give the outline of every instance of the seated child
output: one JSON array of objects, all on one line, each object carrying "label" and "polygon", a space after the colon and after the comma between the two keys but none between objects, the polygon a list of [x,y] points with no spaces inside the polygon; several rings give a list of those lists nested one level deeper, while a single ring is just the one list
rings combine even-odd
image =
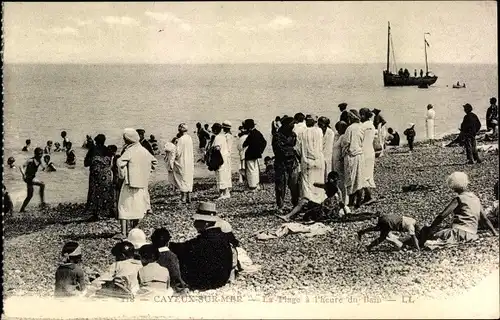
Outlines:
[{"label": "seated child", "polygon": [[14,165],[15,161],[15,158],[11,156],[11,157],[8,158],[7,163],[9,166],[9,168],[13,169],[17,167]]},{"label": "seated child", "polygon": [[54,152],[61,152],[65,150],[61,149],[61,144],[59,142],[55,142],[54,147],[55,147]]},{"label": "seated child", "polygon": [[157,261],[159,265],[168,269],[170,277],[170,282],[171,286],[176,293],[183,294],[188,292],[188,288],[187,284],[183,280],[181,274],[179,261],[177,256],[173,252],[169,250],[168,245],[170,241],[171,237],[169,231],[164,228],[159,228],[154,231],[151,237],[152,245],[158,250],[159,254]]},{"label": "seated child", "polygon": [[46,147],[44,149],[44,154],[50,154],[52,150],[52,146],[53,142],[50,140],[48,140],[46,144]]},{"label": "seated child", "polygon": [[77,242],[72,242],[72,241],[65,244],[62,250],[63,261],[59,266],[55,274],[55,290],[54,295],[57,297],[63,297],[85,295],[85,275],[83,270],[80,265],[82,258],[81,248]]},{"label": "seated child", "polygon": [[52,172],[56,171],[56,169],[53,163],[53,162],[50,161],[50,155],[46,154],[43,159],[45,164],[42,170],[48,172]]},{"label": "seated child", "polygon": [[29,152],[31,149],[30,150],[31,140],[29,139],[28,138],[25,142],[26,144],[22,149],[23,152]]},{"label": "seated child", "polygon": [[75,166],[76,164],[76,157],[73,149],[72,148],[72,144],[69,140],[66,144],[66,155],[67,157],[65,163],[69,166]]},{"label": "seated child", "polygon": [[[467,174],[463,172],[453,172],[447,179],[447,184],[457,195],[435,219],[430,226],[429,239],[425,243],[426,248],[434,249],[452,244],[471,241],[478,239],[477,230],[480,219],[483,219],[491,232],[496,236],[496,231],[482,209],[480,199],[473,193],[467,190],[469,182]],[[452,225],[449,227],[436,232],[435,231],[443,220],[453,212]]]},{"label": "seated child", "polygon": [[4,184],[3,187],[3,203],[2,201],[3,207],[3,213],[7,216],[12,216],[14,210],[14,206],[12,201],[9,195],[5,186]]},{"label": "seated child", "polygon": [[388,128],[388,137],[386,137],[388,146],[399,146],[400,144],[400,138],[399,133],[395,131],[391,128]]},{"label": "seated child", "polygon": [[409,123],[409,127],[404,131],[404,134],[407,138],[407,140],[410,151],[413,151],[414,144],[414,140],[416,135],[416,132],[414,128],[415,124],[413,123]]},{"label": "seated child", "polygon": [[115,263],[109,266],[108,270],[103,274],[92,282],[93,286],[100,288],[106,285],[106,283],[112,282],[115,278],[127,278],[128,288],[133,295],[139,290],[138,276],[138,272],[142,267],[141,261],[134,259],[135,250],[134,249],[134,245],[128,241],[123,241],[118,243],[112,248],[111,252],[115,259]]},{"label": "seated child", "polygon": [[138,272],[138,278],[140,289],[140,294],[154,294],[171,295],[173,292],[170,286],[170,278],[169,271],[166,267],[162,266],[158,263],[159,255],[158,249],[153,245],[147,244],[138,249],[143,267]]},{"label": "seated child", "polygon": [[342,200],[343,198],[342,192],[338,186],[339,180],[339,176],[337,172],[332,171],[328,174],[326,183],[314,183],[315,187],[324,189],[327,197],[321,204],[315,203],[306,199],[301,200],[297,206],[287,215],[283,216],[277,216],[286,221],[289,221],[301,211],[305,208],[307,210],[303,218],[305,220],[315,220],[313,221],[325,220],[333,218],[339,218],[351,212],[350,210]]},{"label": "seated child", "polygon": [[377,225],[358,231],[358,239],[361,241],[362,236],[366,233],[371,232],[380,232],[380,236],[372,242],[366,247],[368,251],[381,243],[385,240],[388,240],[400,248],[403,246],[403,243],[396,239],[395,236],[391,235],[391,231],[406,232],[412,237],[413,244],[417,250],[420,250],[419,242],[417,237],[420,230],[420,228],[417,224],[415,219],[409,217],[393,214],[387,214],[379,216]]}]

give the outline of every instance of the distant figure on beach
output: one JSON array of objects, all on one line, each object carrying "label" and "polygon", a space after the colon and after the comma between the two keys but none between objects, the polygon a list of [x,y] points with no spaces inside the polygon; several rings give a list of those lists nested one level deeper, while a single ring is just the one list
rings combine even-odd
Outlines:
[{"label": "distant figure on beach", "polygon": [[334,143],[335,135],[334,131],[330,127],[330,120],[326,117],[323,116],[318,119],[318,127],[322,130],[323,136],[323,154],[325,162],[325,179],[330,171],[332,171],[332,167],[333,147]]},{"label": "distant figure on beach", "polygon": [[150,208],[150,198],[148,192],[149,179],[152,171],[157,166],[157,160],[144,148],[140,145],[140,137],[136,130],[129,128],[125,128],[123,134],[123,138],[125,145],[124,151],[117,161],[120,179],[124,180],[120,192],[118,204],[118,218],[121,224],[121,233],[120,237],[127,237],[129,229],[128,222],[131,221],[131,228],[135,228]]},{"label": "distant figure on beach", "polygon": [[490,105],[487,110],[486,115],[486,122],[487,128],[488,130],[492,130],[492,134],[496,136],[496,132],[498,124],[498,111],[497,100],[495,97],[491,97],[493,98],[490,98]]},{"label": "distant figure on beach", "polygon": [[267,145],[267,142],[260,131],[255,128],[255,123],[253,119],[246,119],[244,122],[245,129],[249,132],[248,136],[243,145],[243,147],[247,147],[245,155],[245,161],[247,184],[251,191],[257,191],[260,187],[260,174],[259,159],[261,159],[264,151]]},{"label": "distant figure on beach", "polygon": [[345,183],[346,192],[349,197],[348,202],[348,206],[358,208],[361,206],[363,193],[363,189],[365,185],[363,169],[364,165],[363,154],[363,140],[364,134],[360,116],[356,109],[349,110],[349,125],[345,133],[345,138],[342,142],[342,148],[344,151],[344,161]]},{"label": "distant figure on beach", "polygon": [[414,128],[415,124],[414,123],[410,123],[409,122],[408,127],[404,132],[404,136],[405,135],[407,140],[410,152],[414,151],[413,150],[414,145],[414,141],[416,134],[416,132]]},{"label": "distant figure on beach", "polygon": [[158,142],[155,137],[154,135],[150,135],[149,142],[152,148],[155,155],[159,154],[159,149]]},{"label": "distant figure on beach", "polygon": [[15,158],[11,156],[11,157],[8,158],[7,163],[9,167],[9,168],[13,169],[17,167],[14,165],[15,161]]},{"label": "distant figure on beach", "polygon": [[138,129],[136,130],[139,135],[140,139],[140,143],[145,149],[149,151],[151,155],[154,155],[154,153],[153,149],[151,145],[147,139],[145,139],[145,130],[143,129]]},{"label": "distant figure on beach", "polygon": [[422,69],[420,71],[420,77],[423,77],[423,73],[424,73]]},{"label": "distant figure on beach", "polygon": [[94,146],[94,142],[91,136],[90,135],[86,135],[86,139],[82,146],[82,148],[89,149],[90,149]]},{"label": "distant figure on beach", "polygon": [[228,162],[230,174],[232,177],[232,164],[231,157],[232,159],[233,141],[233,136],[231,131],[231,127],[232,125],[230,121],[226,120],[222,122],[222,129],[227,142],[228,152],[229,156],[228,158]]},{"label": "distant figure on beach", "polygon": [[2,203],[3,209],[2,213],[3,212],[5,216],[12,216],[14,212],[14,206],[9,194],[4,184],[3,185],[3,199]]},{"label": "distant figure on beach", "polygon": [[414,72],[414,76],[416,79],[417,75],[417,69],[415,69]]},{"label": "distant figure on beach", "polygon": [[219,151],[222,158],[222,164],[215,172],[216,176],[217,188],[220,192],[220,196],[216,200],[230,199],[230,188],[232,188],[231,173],[231,169],[229,165],[230,161],[227,159],[230,157],[229,148],[227,144],[227,140],[225,135],[222,131],[222,125],[218,123],[214,123],[212,126],[212,131],[215,136],[214,137],[213,141],[210,145],[211,148]]},{"label": "distant figure on beach", "polygon": [[369,205],[374,201],[372,197],[372,190],[376,188],[374,177],[375,155],[374,142],[376,132],[375,128],[371,120],[372,112],[367,108],[361,108],[359,112],[361,120],[361,126],[363,134],[363,143],[362,147],[363,151],[363,166],[364,180],[365,184],[363,190],[364,195],[361,204]]},{"label": "distant figure on beach", "polygon": [[339,109],[341,113],[339,119],[339,121],[342,121],[346,123],[348,122],[348,113],[347,108],[348,104],[346,103],[340,103],[338,106]]},{"label": "distant figure on beach", "polygon": [[248,131],[241,125],[239,128],[238,139],[238,145],[237,147],[239,155],[240,162],[239,167],[239,183],[243,183],[246,181],[245,164],[245,156],[246,148],[242,147],[248,135]]},{"label": "distant figure on beach", "polygon": [[177,142],[175,153],[175,158],[172,170],[175,184],[181,193],[180,201],[183,203],[191,203],[191,194],[193,190],[194,162],[194,155],[192,138],[188,133],[188,127],[184,122],[178,125],[178,130],[180,137]]},{"label": "distant figure on beach", "polygon": [[199,142],[199,148],[201,149],[205,149],[207,145],[207,143],[210,139],[210,135],[209,131],[202,127],[201,123],[198,122],[196,125],[197,128],[196,132]]},{"label": "distant figure on beach", "polygon": [[474,160],[477,163],[481,163],[481,161],[478,154],[476,142],[476,135],[478,134],[481,127],[481,123],[477,116],[472,112],[473,108],[468,102],[463,107],[466,114],[463,119],[460,129],[460,133],[462,136],[462,141],[464,145],[467,157],[468,164],[474,164]]},{"label": "distant figure on beach", "polygon": [[385,126],[387,122],[386,121],[381,114],[381,110],[376,108],[372,110],[372,111],[374,115],[373,120],[373,124],[378,133],[377,135],[379,140],[380,145],[382,148],[380,155],[382,155],[384,149],[386,132],[385,127]]},{"label": "distant figure on beach", "polygon": [[400,138],[399,133],[393,130],[393,128],[388,128],[389,137],[388,144],[390,146],[399,146],[400,144]]},{"label": "distant figure on beach", "polygon": [[32,140],[28,139],[25,141],[25,145],[22,149],[23,152],[28,152],[32,149],[30,147],[31,145],[31,141]]},{"label": "distant figure on beach", "polygon": [[55,147],[54,152],[60,152],[65,151],[61,148],[61,144],[59,142],[55,142],[54,147]]},{"label": "distant figure on beach", "polygon": [[427,108],[426,119],[426,127],[427,139],[429,139],[432,143],[435,138],[435,125],[434,121],[435,117],[435,112],[433,108],[432,104],[428,104]]},{"label": "distant figure on beach", "polygon": [[48,140],[44,149],[44,154],[51,154],[52,150],[52,148],[53,142],[50,140]]},{"label": "distant figure on beach", "polygon": [[[430,249],[434,249],[460,243],[472,241],[478,239],[477,231],[480,219],[484,220],[492,234],[497,236],[498,234],[485,214],[484,214],[480,200],[474,193],[468,191],[469,179],[466,173],[462,172],[454,172],[447,178],[446,182],[449,188],[454,191],[457,195],[434,220],[429,228],[429,238],[424,245]],[[450,215],[452,215],[452,223],[450,227],[437,231],[438,226]]]},{"label": "distant figure on beach", "polygon": [[271,122],[271,134],[272,136],[276,134],[278,130],[281,125],[281,120],[279,116],[276,116],[275,120]]},{"label": "distant figure on beach", "polygon": [[109,217],[115,217],[115,192],[113,184],[113,179],[112,162],[114,154],[112,152],[105,144],[106,138],[104,134],[99,134],[94,138],[95,143],[87,153],[84,160],[84,166],[89,168],[89,179],[86,212],[92,215],[89,221],[93,222],[99,220],[100,213],[105,213]]},{"label": "distant figure on beach", "polygon": [[32,197],[34,192],[34,186],[38,186],[40,193],[40,198],[42,206],[45,206],[44,194],[45,184],[41,181],[36,178],[36,174],[40,165],[42,165],[43,150],[37,147],[34,151],[34,157],[30,158],[19,168],[22,175],[23,180],[26,184],[27,190],[27,195],[21,207],[20,212],[24,212]]},{"label": "distant figure on beach", "polygon": [[72,144],[69,140],[66,144],[66,160],[65,162],[68,166],[73,167],[76,165],[76,156],[73,149],[72,148]]},{"label": "distant figure on beach", "polygon": [[44,166],[42,170],[42,171],[49,172],[55,172],[56,170],[55,166],[54,165],[52,161],[51,163],[51,159],[50,155],[46,154],[43,158],[44,162]]},{"label": "distant figure on beach", "polygon": [[70,140],[67,135],[67,132],[66,131],[62,131],[61,134],[62,139],[63,137],[62,146],[63,150],[67,150],[67,145],[70,141]]}]

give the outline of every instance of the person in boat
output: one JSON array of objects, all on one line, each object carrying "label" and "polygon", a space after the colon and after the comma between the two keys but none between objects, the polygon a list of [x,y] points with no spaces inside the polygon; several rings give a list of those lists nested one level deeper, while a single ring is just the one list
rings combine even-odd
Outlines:
[{"label": "person in boat", "polygon": [[456,86],[459,87],[460,87],[459,81],[458,80]]},{"label": "person in boat", "polygon": [[37,147],[34,151],[34,157],[28,159],[20,168],[23,180],[26,184],[27,188],[27,195],[21,207],[20,212],[24,212],[31,199],[33,196],[34,186],[38,186],[40,193],[40,197],[42,205],[45,205],[44,194],[45,184],[41,181],[36,178],[36,174],[40,165],[42,165],[43,150]]},{"label": "person in boat", "polygon": [[463,144],[464,144],[467,156],[468,164],[474,164],[474,161],[481,164],[481,160],[479,158],[476,143],[476,138],[475,138],[481,127],[481,123],[477,116],[472,112],[473,108],[468,102],[463,107],[466,114],[463,119],[460,129],[462,137]]},{"label": "person in boat", "polygon": [[402,68],[400,68],[398,72],[399,77],[400,76],[403,76],[404,74],[404,72]]},{"label": "person in boat", "polygon": [[399,146],[400,144],[400,138],[399,133],[393,130],[393,128],[388,128],[389,137],[387,145],[392,146]]},{"label": "person in boat", "polygon": [[421,68],[420,73],[420,77],[423,77],[423,71]]},{"label": "person in boat", "polygon": [[496,136],[496,131],[498,124],[498,111],[497,100],[495,97],[491,97],[493,98],[490,98],[490,105],[486,113],[486,122],[487,128],[488,130],[492,130],[492,134]]},{"label": "person in boat", "polygon": [[408,69],[406,69],[405,67],[404,72],[403,74],[405,78],[409,78],[410,77],[410,73]]},{"label": "person in boat", "polygon": [[[446,182],[449,188],[454,191],[457,195],[435,219],[430,226],[428,239],[423,246],[433,249],[453,244],[471,241],[478,239],[477,231],[480,219],[484,220],[492,234],[497,236],[498,234],[483,211],[480,199],[473,193],[468,191],[469,179],[466,173],[462,172],[454,172],[448,177]],[[451,213],[453,217],[451,226],[445,229],[435,232],[438,227]]]},{"label": "person in boat", "polygon": [[30,150],[31,141],[32,140],[28,139],[25,141],[25,145],[22,149],[23,152],[29,152]]},{"label": "person in boat", "polygon": [[55,166],[54,166],[53,162],[50,161],[51,159],[50,155],[46,154],[43,158],[45,164],[42,170],[42,171],[49,172],[55,172],[56,170]]},{"label": "person in boat", "polygon": [[414,76],[416,79],[417,75],[417,71],[415,68],[414,72]]},{"label": "person in boat", "polygon": [[347,123],[348,121],[348,113],[347,108],[348,104],[346,103],[340,103],[338,106],[339,109],[341,113],[339,120],[340,121]]}]

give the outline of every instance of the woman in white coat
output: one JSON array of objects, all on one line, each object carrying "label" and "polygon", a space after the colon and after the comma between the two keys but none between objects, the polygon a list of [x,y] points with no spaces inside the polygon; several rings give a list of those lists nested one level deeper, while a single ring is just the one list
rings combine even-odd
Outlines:
[{"label": "woman in white coat", "polygon": [[121,224],[121,232],[120,237],[126,237],[128,233],[128,221],[132,222],[130,229],[135,228],[148,209],[149,203],[149,199],[148,186],[151,173],[157,164],[156,158],[146,149],[139,143],[140,138],[135,129],[130,128],[126,128],[123,133],[123,137],[125,145],[122,155],[118,158],[117,163],[119,178],[123,180],[118,202],[118,218]]},{"label": "woman in white coat", "polygon": [[374,179],[375,152],[374,147],[374,141],[376,134],[376,130],[371,119],[373,114],[370,110],[366,108],[362,108],[359,112],[361,119],[362,124],[361,124],[363,135],[363,159],[364,163],[363,168],[364,182],[365,184],[363,188],[364,193],[364,197],[361,204],[370,204],[374,201],[372,197],[372,190],[376,187]]},{"label": "woman in white coat", "polygon": [[427,108],[426,119],[426,127],[427,139],[429,139],[431,143],[434,141],[435,137],[435,125],[434,121],[435,117],[435,112],[432,105],[428,104]]},{"label": "woman in white coat", "polygon": [[226,199],[230,199],[230,188],[232,187],[231,172],[229,157],[230,157],[229,150],[227,144],[227,140],[225,135],[222,131],[222,126],[218,123],[214,123],[212,127],[212,131],[215,136],[211,147],[219,149],[223,160],[223,164],[220,167],[216,172],[216,177],[217,187],[220,192],[219,200]]},{"label": "woman in white coat", "polygon": [[192,138],[187,134],[188,128],[185,123],[181,123],[178,128],[179,134],[175,155],[175,160],[173,164],[173,177],[176,185],[181,193],[181,197],[180,201],[186,203],[191,203],[191,193],[193,189],[194,163],[194,155]]}]

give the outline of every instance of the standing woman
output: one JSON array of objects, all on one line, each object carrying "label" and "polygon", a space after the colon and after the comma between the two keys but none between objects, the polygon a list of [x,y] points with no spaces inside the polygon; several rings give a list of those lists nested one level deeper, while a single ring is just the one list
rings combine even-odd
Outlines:
[{"label": "standing woman", "polygon": [[191,203],[191,193],[193,189],[194,163],[194,155],[192,138],[187,134],[188,128],[185,123],[181,123],[178,127],[179,135],[180,136],[177,141],[177,145],[175,153],[175,160],[173,164],[173,177],[175,182],[181,193],[181,197],[180,201],[186,203]]},{"label": "standing woman", "polygon": [[260,174],[259,159],[262,158],[262,155],[267,145],[267,142],[260,131],[255,128],[255,123],[253,119],[246,119],[244,122],[244,128],[249,132],[248,136],[243,145],[243,147],[247,147],[245,154],[245,159],[246,173],[247,183],[249,188],[252,192],[256,191],[260,189]]},{"label": "standing woman", "polygon": [[[345,121],[340,121],[335,124],[335,128],[337,132],[337,135],[335,135],[337,138],[333,146],[332,157],[332,170],[337,173],[339,177],[338,181],[338,186],[341,191],[344,198],[348,197],[347,196],[345,185],[344,155],[343,153],[342,146],[343,141],[345,138],[345,133],[347,129],[348,125]],[[348,203],[348,199],[342,199],[343,203]]]},{"label": "standing woman", "polygon": [[353,206],[358,209],[361,204],[362,190],[365,184],[364,182],[363,167],[364,163],[363,156],[363,134],[362,127],[360,123],[360,117],[357,111],[352,108],[348,113],[349,125],[346,130],[344,139],[342,141],[342,146],[344,157],[345,185],[347,193],[349,197],[348,206]]},{"label": "standing woman", "polygon": [[121,223],[121,234],[118,236],[126,238],[129,230],[127,223],[128,221],[132,222],[131,228],[136,227],[139,222],[144,216],[148,208],[149,202],[148,185],[151,172],[155,168],[157,161],[153,155],[139,143],[140,139],[139,135],[134,128],[126,128],[123,133],[123,137],[125,145],[124,150],[121,156],[117,161],[119,172],[119,176],[124,180],[120,192],[118,204],[118,218]]},{"label": "standing woman", "polygon": [[385,136],[386,138],[385,129],[386,121],[381,114],[381,110],[375,108],[372,112],[373,112],[374,116],[373,120],[373,124],[378,133],[377,135],[379,139],[379,142],[382,148],[382,149],[379,156],[382,156],[383,152],[385,148]]},{"label": "standing woman", "polygon": [[332,169],[333,147],[335,139],[335,135],[334,131],[330,127],[330,120],[323,116],[318,119],[318,127],[322,130],[323,134],[323,153],[325,161],[325,182],[328,174]]},{"label": "standing woman", "polygon": [[375,158],[374,141],[376,133],[375,128],[371,120],[372,112],[367,108],[360,109],[361,125],[363,132],[363,156],[364,164],[363,168],[365,185],[363,189],[364,193],[364,197],[361,204],[370,204],[373,202],[372,193],[371,191],[376,187],[374,180],[374,172]]},{"label": "standing woman", "polygon": [[230,157],[229,150],[226,139],[225,135],[222,131],[222,126],[218,123],[214,123],[212,126],[212,131],[215,136],[211,145],[212,148],[218,149],[222,157],[223,163],[216,172],[217,187],[220,192],[220,197],[219,195],[218,200],[226,199],[230,198],[230,188],[232,187],[231,174],[230,162],[228,158]]},{"label": "standing woman", "polygon": [[89,184],[87,202],[87,211],[92,214],[90,221],[99,221],[99,212],[104,212],[108,214],[108,217],[114,217],[115,201],[113,183],[112,163],[113,155],[108,147],[104,146],[106,138],[104,134],[99,134],[94,138],[95,144],[93,142],[84,160],[84,166],[89,168]]},{"label": "standing woman", "polygon": [[435,137],[435,126],[434,122],[435,116],[435,112],[432,105],[428,104],[427,108],[426,119],[426,125],[427,139],[429,139],[431,143],[434,141]]},{"label": "standing woman", "polygon": [[228,164],[231,177],[232,175],[232,163],[231,159],[232,155],[233,139],[233,136],[231,132],[231,122],[227,120],[226,120],[222,122],[222,127],[224,135],[225,136],[228,149],[228,155],[229,153],[228,160]]},{"label": "standing woman", "polygon": [[238,148],[240,162],[239,167],[239,182],[242,183],[246,181],[245,166],[245,156],[246,148],[242,147],[249,133],[245,130],[243,126],[240,126],[239,129],[238,139],[238,143],[237,150]]}]

